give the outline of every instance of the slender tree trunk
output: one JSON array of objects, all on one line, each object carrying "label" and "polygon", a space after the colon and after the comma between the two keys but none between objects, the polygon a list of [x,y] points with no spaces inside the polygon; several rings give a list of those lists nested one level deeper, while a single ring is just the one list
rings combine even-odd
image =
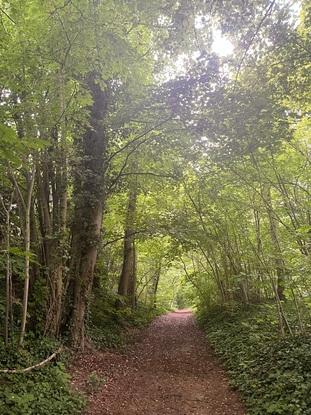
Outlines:
[{"label": "slender tree trunk", "polygon": [[6,347],[8,347],[10,335],[10,323],[12,319],[12,272],[11,261],[10,248],[11,226],[11,211],[12,209],[14,190],[11,195],[10,201],[8,207],[5,206],[5,202],[0,194],[0,200],[4,211],[6,215],[5,243],[6,251],[5,255],[6,257],[6,292],[5,315],[5,328],[4,333],[5,343]]},{"label": "slender tree trunk", "polygon": [[135,240],[133,240],[132,247],[133,252],[132,255],[132,266],[129,281],[128,291],[127,294],[129,302],[130,306],[131,305],[132,309],[135,309],[137,305],[137,297],[136,293],[137,283],[137,255],[135,243]]},{"label": "slender tree trunk", "polygon": [[5,317],[5,344],[7,348],[9,343],[10,329],[10,315],[12,303],[11,280],[12,276],[11,273],[11,269],[10,246],[10,215],[7,211],[7,230],[6,253],[6,294]]},{"label": "slender tree trunk", "polygon": [[133,303],[134,291],[134,287],[136,287],[136,261],[134,244],[135,236],[134,238],[135,226],[136,207],[137,197],[137,185],[136,180],[131,182],[130,186],[126,219],[124,241],[123,256],[123,260],[122,269],[119,282],[118,293],[120,296],[127,297],[127,301],[131,297]]},{"label": "slender tree trunk", "polygon": [[65,267],[64,261],[66,256],[67,236],[66,228],[67,224],[67,206],[68,202],[67,195],[67,162],[66,121],[64,118],[65,106],[64,89],[65,91],[64,76],[60,72],[60,118],[63,119],[59,127],[54,133],[56,163],[53,172],[49,171],[52,182],[52,192],[53,206],[52,219],[53,227],[52,231],[53,235],[53,242],[50,247],[49,258],[49,275],[50,291],[48,301],[48,310],[45,328],[45,333],[51,336],[58,337],[60,328],[64,289]]},{"label": "slender tree trunk", "polygon": [[271,279],[272,287],[274,291],[275,295],[275,299],[276,303],[280,330],[281,335],[284,336],[285,334],[285,330],[287,330],[290,335],[292,335],[292,331],[288,321],[286,317],[282,303],[278,293],[278,288],[275,284],[275,282],[272,277]]},{"label": "slender tree trunk", "polygon": [[71,290],[69,290],[70,300],[72,309],[70,319],[70,334],[73,347],[84,349],[85,319],[89,296],[91,292],[101,230],[103,211],[104,190],[103,185],[104,167],[107,138],[103,124],[107,111],[107,90],[103,91],[97,81],[95,74],[90,74],[87,80],[87,86],[92,96],[93,102],[90,111],[89,123],[86,127],[83,135],[77,144],[80,161],[75,173],[74,196],[75,205],[73,219],[71,263],[70,272]]},{"label": "slender tree trunk", "polygon": [[31,232],[31,211],[32,197],[35,179],[35,166],[28,178],[26,199],[24,203],[25,217],[24,216],[25,224],[24,232],[25,242],[25,254],[24,277],[24,288],[22,309],[21,326],[19,345],[21,346],[23,345],[26,329],[27,316],[28,304],[29,291],[30,271],[30,258]]},{"label": "slender tree trunk", "polygon": [[269,223],[271,240],[273,248],[275,265],[277,277],[277,285],[276,289],[278,296],[279,300],[284,300],[285,298],[284,292],[285,288],[285,264],[283,259],[282,254],[281,248],[279,242],[277,228],[277,220],[276,220],[272,205],[271,194],[270,187],[266,187],[264,190],[265,194],[266,207]]},{"label": "slender tree trunk", "polygon": [[162,261],[161,259],[155,271],[153,283],[152,292],[152,306],[155,310],[157,306],[157,294],[159,283],[161,273],[162,265]]}]

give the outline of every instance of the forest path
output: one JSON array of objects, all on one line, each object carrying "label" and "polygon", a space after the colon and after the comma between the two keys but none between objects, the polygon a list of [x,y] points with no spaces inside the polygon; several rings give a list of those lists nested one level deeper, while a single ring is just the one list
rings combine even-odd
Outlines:
[{"label": "forest path", "polygon": [[92,377],[98,378],[102,376],[106,380],[104,384],[91,393],[89,405],[84,413],[88,415],[216,415],[235,415],[246,414],[238,395],[229,386],[227,378],[217,359],[208,345],[204,334],[196,325],[193,315],[190,311],[172,312],[155,319],[153,323],[140,334],[140,338],[123,354],[104,352],[85,353],[77,358],[73,371],[73,383],[79,390],[83,390]]}]

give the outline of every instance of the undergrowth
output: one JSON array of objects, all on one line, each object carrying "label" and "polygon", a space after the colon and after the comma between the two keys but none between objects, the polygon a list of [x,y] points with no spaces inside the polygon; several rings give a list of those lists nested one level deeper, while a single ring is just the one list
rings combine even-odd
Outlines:
[{"label": "undergrowth", "polygon": [[[84,398],[71,390],[69,374],[66,370],[64,362],[72,357],[63,354],[45,366],[23,374],[0,374],[0,415],[79,415],[85,403]],[[128,334],[133,327],[141,328],[147,325],[157,315],[161,314],[164,310],[156,310],[140,305],[134,310],[128,307],[115,308],[115,297],[104,297],[93,302],[89,315],[87,329],[87,335],[96,346],[102,348],[119,348],[125,345],[128,338]],[[43,360],[56,350],[59,346],[58,342],[42,337],[38,339],[29,332],[23,348],[11,345],[7,349],[0,340],[0,368],[25,368],[33,365]],[[87,386],[92,391],[105,380],[91,375]]]},{"label": "undergrowth", "polygon": [[116,302],[116,296],[104,296],[99,296],[93,301],[88,320],[87,331],[88,336],[97,347],[118,348],[123,347],[126,343],[128,338],[129,332],[132,328],[142,328],[147,325],[157,316],[166,311],[160,308],[152,308],[139,303],[135,309],[124,306],[119,308],[115,306]]},{"label": "undergrowth", "polygon": [[[54,414],[69,415],[75,415],[80,413],[84,404],[83,399],[73,392],[70,388],[70,379],[63,362],[58,355],[58,359],[39,369],[35,369],[30,372],[22,374],[0,374],[0,415],[50,415]],[[5,348],[3,343],[0,343],[0,364],[1,368],[23,368],[31,366],[43,360],[57,349],[59,345],[55,342],[45,338],[33,340],[30,335],[23,349],[12,346]]]},{"label": "undergrowth", "polygon": [[[198,316],[199,321],[206,331],[210,342],[228,370],[232,385],[240,391],[246,403],[249,413],[253,415],[275,414],[284,415],[311,415],[311,333],[288,335],[284,337],[279,336],[274,304],[248,307],[243,309],[235,307],[227,308],[215,308]],[[290,323],[295,324],[294,317],[288,309]]]}]

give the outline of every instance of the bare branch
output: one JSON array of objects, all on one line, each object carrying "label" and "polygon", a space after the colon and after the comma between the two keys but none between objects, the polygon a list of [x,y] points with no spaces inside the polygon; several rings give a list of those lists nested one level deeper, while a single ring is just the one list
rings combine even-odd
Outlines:
[{"label": "bare branch", "polygon": [[23,208],[26,212],[26,205],[25,200],[20,189],[20,188],[19,184],[18,184],[14,174],[9,167],[9,174],[10,178],[12,181],[18,195],[22,205]]},{"label": "bare branch", "polygon": [[239,75],[243,65],[245,59],[252,45],[254,40],[258,34],[266,19],[269,15],[271,12],[276,1],[277,0],[272,0],[267,9],[256,30],[250,40],[244,52],[240,62],[238,66],[237,72],[235,78],[235,85],[236,83]]},{"label": "bare branch", "polygon": [[20,374],[29,372],[33,370],[33,369],[37,369],[42,367],[55,358],[58,354],[62,352],[63,348],[63,346],[62,346],[58,349],[52,354],[47,358],[39,363],[29,367],[21,369],[4,369],[0,370],[0,373],[16,374]]},{"label": "bare branch", "polygon": [[110,163],[111,160],[120,153],[124,151],[127,148],[135,143],[139,140],[144,137],[149,133],[153,131],[166,123],[173,118],[170,116],[162,121],[146,130],[142,133],[135,137],[134,139],[127,143],[122,147],[115,152],[108,158],[107,163]]},{"label": "bare branch", "polygon": [[10,17],[6,12],[6,11],[1,8],[0,7],[0,11],[14,24],[15,24],[17,23],[13,20],[14,19]]}]

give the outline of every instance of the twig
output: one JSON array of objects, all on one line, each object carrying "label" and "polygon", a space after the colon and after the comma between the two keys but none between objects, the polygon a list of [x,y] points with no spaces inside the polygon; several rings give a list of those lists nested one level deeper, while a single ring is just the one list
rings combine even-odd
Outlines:
[{"label": "twig", "polygon": [[20,187],[13,172],[11,170],[10,165],[8,165],[9,178],[10,178],[15,188],[21,203],[24,210],[26,211],[26,203],[22,193],[20,189]]},{"label": "twig", "polygon": [[16,23],[13,19],[13,18],[10,17],[5,11],[5,9],[4,11],[1,7],[0,10],[13,24],[17,24]]},{"label": "twig", "polygon": [[160,127],[167,122],[172,119],[172,116],[169,117],[161,121],[155,125],[151,127],[135,137],[134,139],[127,143],[122,147],[114,152],[107,160],[107,163],[110,163],[112,159],[127,148],[132,145],[139,140],[144,137],[149,133]]},{"label": "twig", "polygon": [[276,1],[277,0],[272,0],[267,9],[256,30],[250,40],[244,52],[241,60],[238,66],[237,72],[235,78],[235,85],[237,81],[242,68],[242,66],[247,55],[252,45],[254,40],[258,34],[264,22],[269,15]]}]

